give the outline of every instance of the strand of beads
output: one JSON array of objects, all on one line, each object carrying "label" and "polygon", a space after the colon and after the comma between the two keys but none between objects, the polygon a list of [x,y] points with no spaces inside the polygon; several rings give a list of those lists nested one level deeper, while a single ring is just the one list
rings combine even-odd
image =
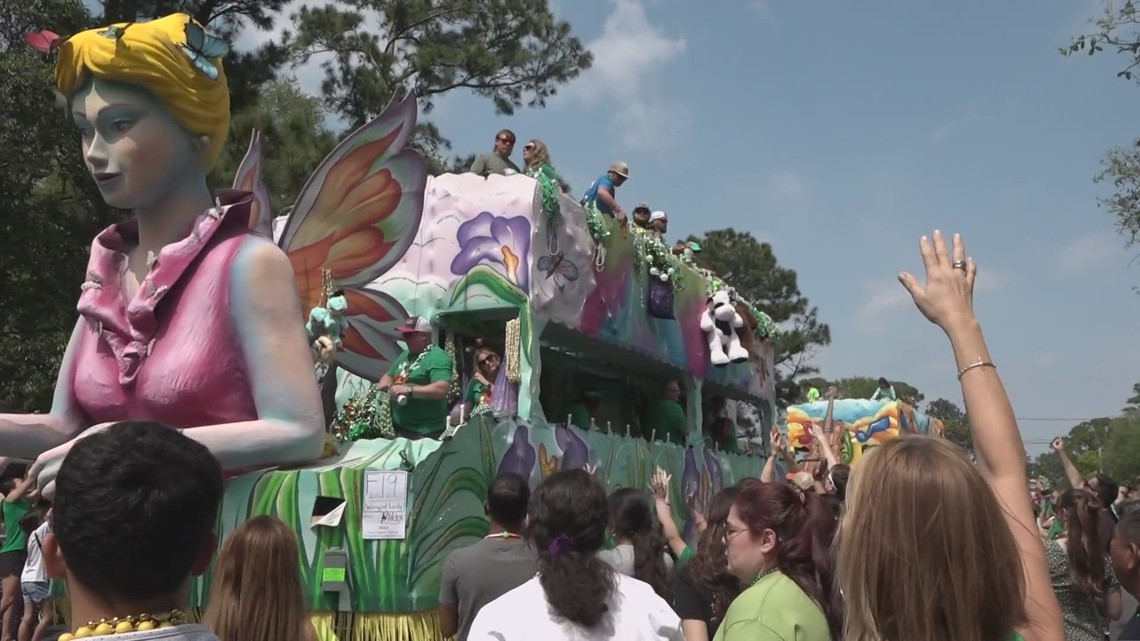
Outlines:
[{"label": "strand of beads", "polygon": [[65,633],[58,636],[58,641],[70,641],[97,636],[105,636],[153,630],[157,628],[168,628],[184,624],[186,620],[185,613],[180,610],[173,610],[165,615],[155,615],[145,614],[90,621],[84,626],[79,627],[74,633]]}]

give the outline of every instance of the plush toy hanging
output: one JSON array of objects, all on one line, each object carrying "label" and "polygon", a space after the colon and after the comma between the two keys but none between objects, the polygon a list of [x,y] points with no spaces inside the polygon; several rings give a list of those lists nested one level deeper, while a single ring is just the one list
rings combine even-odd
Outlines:
[{"label": "plush toy hanging", "polygon": [[744,323],[742,316],[736,311],[732,292],[727,289],[720,289],[712,294],[708,299],[705,313],[702,316],[700,325],[708,340],[711,363],[716,366],[723,366],[729,363],[740,363],[748,360],[748,353],[741,344],[737,331]]}]

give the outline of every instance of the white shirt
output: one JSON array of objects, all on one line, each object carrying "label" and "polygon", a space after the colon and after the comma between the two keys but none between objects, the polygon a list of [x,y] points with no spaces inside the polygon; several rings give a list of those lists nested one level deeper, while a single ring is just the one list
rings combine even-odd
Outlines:
[{"label": "white shirt", "polygon": [[[628,543],[617,545],[614,549],[598,551],[597,556],[609,564],[615,571],[627,576],[633,577],[635,574],[635,553],[633,545]],[[669,572],[673,570],[674,564],[672,557],[668,554],[663,552],[662,555]]]},{"label": "white shirt", "polygon": [[50,521],[45,521],[28,537],[26,551],[27,551],[25,564],[20,579],[22,583],[48,582],[48,578],[46,568],[43,562],[42,549],[42,541],[50,529]]},{"label": "white shirt", "polygon": [[542,587],[537,577],[510,591],[482,608],[474,620],[467,641],[684,641],[680,620],[668,604],[646,583],[621,574],[615,574],[617,583],[609,604],[609,611],[595,629],[587,629],[563,620],[555,621]]}]

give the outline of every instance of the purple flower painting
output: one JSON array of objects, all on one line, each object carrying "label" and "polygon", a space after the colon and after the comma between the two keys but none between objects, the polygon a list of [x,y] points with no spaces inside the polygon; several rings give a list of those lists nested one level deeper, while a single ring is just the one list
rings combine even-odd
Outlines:
[{"label": "purple flower painting", "polygon": [[529,443],[529,428],[523,424],[518,424],[514,432],[511,443],[501,459],[498,467],[497,474],[512,473],[517,474],[527,480],[531,478],[537,458],[535,448]]},{"label": "purple flower painting", "polygon": [[585,442],[572,430],[562,425],[555,425],[555,439],[563,453],[561,470],[569,470],[584,469],[588,463],[589,449]]},{"label": "purple flower painting", "polygon": [[529,252],[531,240],[531,224],[525,216],[508,217],[495,215],[484,210],[473,218],[461,224],[457,232],[457,239],[460,249],[450,265],[451,272],[458,276],[466,275],[474,266],[482,264],[502,267],[507,278],[525,293],[529,293]]}]

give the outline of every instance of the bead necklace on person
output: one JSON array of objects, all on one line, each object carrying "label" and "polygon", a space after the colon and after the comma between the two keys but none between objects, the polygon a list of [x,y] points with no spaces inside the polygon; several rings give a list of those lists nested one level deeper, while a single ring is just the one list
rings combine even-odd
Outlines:
[{"label": "bead necklace on person", "polygon": [[422,351],[410,365],[407,359],[404,361],[399,370],[397,377],[403,382],[407,381],[411,371],[417,367],[430,349],[429,348]]},{"label": "bead necklace on person", "polygon": [[58,641],[69,641],[97,636],[105,636],[135,632],[149,631],[159,628],[171,628],[186,623],[186,617],[184,611],[175,609],[164,615],[153,615],[149,614],[135,615],[90,621],[84,626],[79,627],[74,633],[65,633],[58,636]]},{"label": "bead necklace on person", "polygon": [[505,531],[499,533],[493,534],[489,534],[484,537],[486,539],[517,539],[522,537],[519,534]]},{"label": "bead necklace on person", "polygon": [[750,587],[755,585],[762,579],[774,573],[778,570],[777,566],[773,565],[772,567],[759,574],[753,581],[750,586]]}]

